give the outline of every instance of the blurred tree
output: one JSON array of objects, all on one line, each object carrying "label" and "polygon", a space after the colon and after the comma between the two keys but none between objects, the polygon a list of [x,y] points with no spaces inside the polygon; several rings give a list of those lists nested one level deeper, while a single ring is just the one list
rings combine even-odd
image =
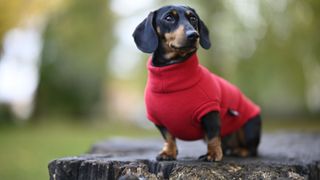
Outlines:
[{"label": "blurred tree", "polygon": [[[64,5],[60,0],[51,1],[35,0],[27,0],[29,1],[21,0],[1,0],[0,3],[0,45],[0,62],[2,58],[4,52],[3,50],[4,37],[7,32],[15,28],[20,28],[26,26],[26,24],[42,24],[48,15]],[[6,103],[0,102],[0,120],[8,120],[13,118],[12,113],[12,107],[10,108],[10,104]],[[23,58],[21,57],[15,57],[18,58]]]},{"label": "blurred tree", "polygon": [[256,0],[246,1],[212,1],[209,0],[205,1],[199,1],[200,10],[205,12],[204,19],[210,30],[213,43],[213,47],[202,59],[210,69],[219,74],[240,87],[244,92],[256,102],[262,106],[265,114],[288,115],[292,116],[309,114],[310,110],[315,114],[320,113],[320,98],[319,94],[320,86],[319,80],[320,76],[319,51],[320,42],[318,32],[320,23],[316,20],[319,15],[320,2],[315,0],[303,1],[260,1]]},{"label": "blurred tree", "polygon": [[45,13],[49,13],[56,9],[56,8],[60,6],[61,2],[60,0],[53,1],[33,0],[26,1],[24,0],[1,0],[0,3],[1,4],[0,9],[0,48],[2,43],[4,34],[9,30],[14,27],[18,26],[21,21],[25,20],[28,18],[41,15],[43,17]]},{"label": "blurred tree", "polygon": [[106,0],[86,0],[80,1],[72,0],[67,8],[54,16],[49,20],[47,28],[44,35],[44,44],[42,57],[41,76],[37,99],[37,114],[53,113],[75,115],[80,116],[89,114],[98,108],[101,101],[104,88],[104,83],[106,67],[106,57],[112,43],[112,22],[111,13],[108,8]]}]

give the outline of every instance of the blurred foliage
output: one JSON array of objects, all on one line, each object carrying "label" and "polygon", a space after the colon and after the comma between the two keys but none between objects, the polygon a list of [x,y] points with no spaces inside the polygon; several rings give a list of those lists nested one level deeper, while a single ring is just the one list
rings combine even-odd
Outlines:
[{"label": "blurred foliage", "polygon": [[41,77],[37,100],[37,114],[63,113],[80,116],[89,114],[97,109],[99,104],[103,98],[102,94],[104,89],[104,79],[106,68],[106,59],[108,51],[112,45],[113,40],[111,35],[112,33],[112,17],[105,0],[91,0],[75,1],[70,2],[68,7],[50,19],[44,34],[44,43],[42,59],[41,73]]},{"label": "blurred foliage", "polygon": [[0,3],[1,4],[0,9],[0,47],[5,33],[12,28],[13,28],[20,24],[22,20],[26,19],[29,17],[33,17],[41,15],[42,16],[47,13],[49,13],[53,11],[61,4],[60,0],[49,1],[37,0],[1,0]]},{"label": "blurred foliage", "polygon": [[[4,37],[6,33],[15,28],[23,27],[30,23],[39,25],[45,21],[46,17],[50,15],[55,13],[59,9],[63,9],[63,6],[69,1],[56,0],[52,1],[34,0],[27,0],[29,1],[21,0],[0,0],[0,42],[0,58],[2,58],[3,53],[3,49]],[[0,120],[6,120],[8,121],[16,118],[13,116],[12,109],[8,104],[0,104]],[[20,57],[14,57],[19,59]]]},{"label": "blurred foliage", "polygon": [[[198,53],[202,62],[212,71],[235,84],[248,96],[261,106],[265,115],[282,115],[291,116],[320,115],[320,50],[320,39],[319,35],[320,21],[316,21],[320,16],[320,2],[316,0],[301,1],[297,0],[272,1],[244,0],[222,0],[216,1],[205,0],[201,1],[183,1],[183,3],[195,8],[210,30],[213,47],[207,51],[200,49]],[[127,111],[142,113],[133,106],[143,101],[143,89],[146,76],[144,61],[139,62],[135,65],[131,65],[137,73],[131,73],[129,78],[122,81],[113,77],[106,73],[107,65],[106,60],[112,47],[118,47],[119,37],[124,31],[117,29],[116,22],[121,22],[120,27],[141,15],[147,6],[136,7],[136,11],[127,17],[117,14],[109,5],[109,1],[99,0],[68,1],[18,0],[1,0],[0,12],[0,42],[3,37],[4,33],[30,17],[45,16],[46,25],[43,37],[43,48],[41,64],[40,84],[37,93],[35,110],[37,115],[62,114],[81,115],[96,114],[104,106],[112,104],[112,98],[106,100],[105,96],[115,96],[123,115],[123,104],[127,103]],[[155,0],[153,5],[172,4],[176,1],[167,1]],[[0,111],[6,116],[8,109],[0,107]],[[115,83],[124,88],[111,87]],[[130,97],[140,95],[140,98],[132,98],[130,103]],[[133,40],[124,43],[133,45]],[[137,95],[131,93],[137,91],[142,93]],[[129,112],[127,117],[133,117]],[[121,21],[127,18],[129,21]],[[119,67],[122,63],[116,63]]]},{"label": "blurred foliage", "polygon": [[311,114],[316,115],[320,115],[320,100],[319,95],[320,85],[318,80],[320,63],[320,39],[319,32],[320,21],[316,21],[320,16],[320,2],[316,0],[302,1],[252,1],[248,2],[244,1],[212,1],[209,0],[196,2],[198,10],[210,29],[213,43],[213,49],[207,52],[199,52],[203,62],[214,72],[224,77],[238,86],[242,91],[256,102],[261,105],[265,114],[270,115],[287,115],[291,116]]}]

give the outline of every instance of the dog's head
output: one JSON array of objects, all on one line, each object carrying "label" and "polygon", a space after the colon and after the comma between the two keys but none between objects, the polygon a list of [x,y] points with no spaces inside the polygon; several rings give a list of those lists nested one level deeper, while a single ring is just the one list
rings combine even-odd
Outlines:
[{"label": "dog's head", "polygon": [[199,17],[195,10],[189,7],[183,6],[165,6],[150,13],[136,28],[133,34],[134,39],[137,46],[140,50],[146,53],[156,53],[163,60],[167,62],[181,60],[185,59],[195,52],[200,44],[204,49],[209,49],[211,45],[209,37],[209,32],[206,26]]}]

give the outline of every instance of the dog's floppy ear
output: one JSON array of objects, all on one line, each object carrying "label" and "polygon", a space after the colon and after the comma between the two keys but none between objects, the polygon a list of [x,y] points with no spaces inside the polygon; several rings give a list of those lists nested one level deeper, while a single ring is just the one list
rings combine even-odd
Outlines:
[{"label": "dog's floppy ear", "polygon": [[199,21],[199,27],[200,41],[200,45],[205,49],[209,49],[211,47],[211,43],[209,35],[209,31],[205,24],[204,23],[200,18]]},{"label": "dog's floppy ear", "polygon": [[133,37],[137,47],[142,51],[146,53],[151,53],[155,51],[158,46],[158,39],[157,35],[153,26],[154,12],[150,12],[147,18],[142,21],[136,28],[133,34]]}]

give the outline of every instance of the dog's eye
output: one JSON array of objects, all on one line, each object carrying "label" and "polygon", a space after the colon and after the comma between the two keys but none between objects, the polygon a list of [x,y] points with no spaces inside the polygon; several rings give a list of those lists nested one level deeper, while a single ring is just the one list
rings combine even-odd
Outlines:
[{"label": "dog's eye", "polygon": [[195,23],[197,23],[198,19],[194,16],[192,16],[188,19],[190,19],[190,22]]},{"label": "dog's eye", "polygon": [[164,18],[167,22],[174,22],[175,21],[174,17],[170,14],[168,15]]}]

